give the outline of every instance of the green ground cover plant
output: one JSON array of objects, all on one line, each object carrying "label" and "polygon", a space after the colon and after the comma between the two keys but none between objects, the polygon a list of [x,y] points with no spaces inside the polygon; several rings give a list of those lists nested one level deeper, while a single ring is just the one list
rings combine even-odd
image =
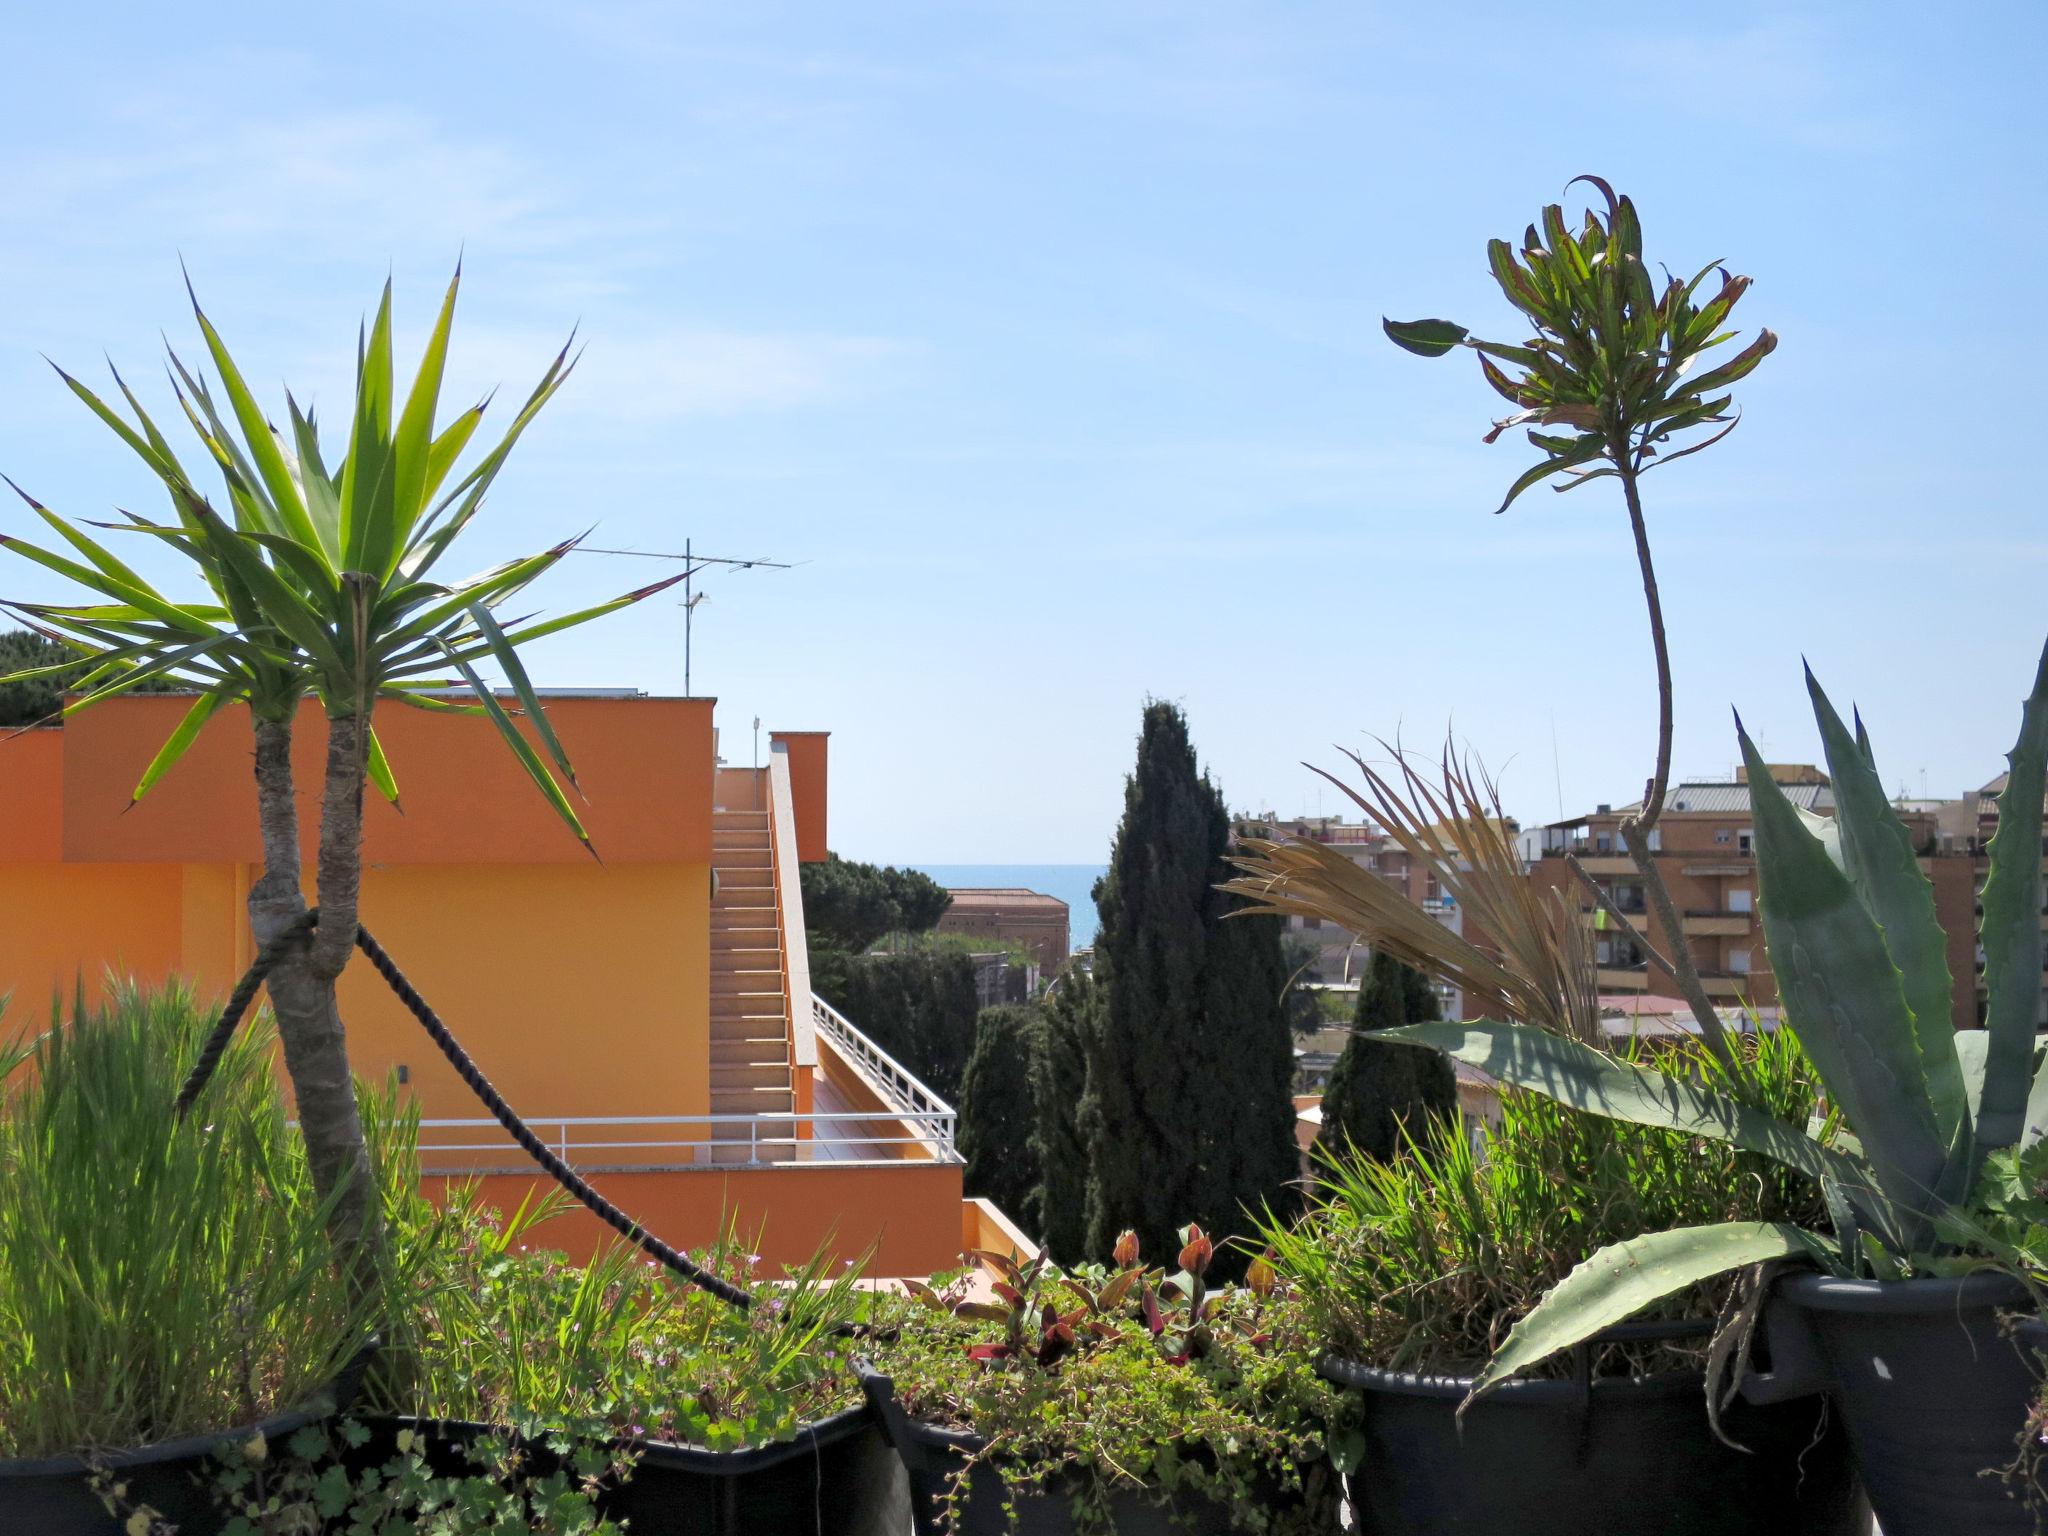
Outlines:
[{"label": "green ground cover plant", "polygon": [[[1081,1530],[1110,1530],[1110,1500],[1122,1492],[1161,1498],[1188,1491],[1231,1503],[1242,1529],[1272,1533],[1329,1529],[1337,1490],[1323,1447],[1326,1423],[1340,1410],[1335,1393],[1315,1377],[1309,1321],[1266,1264],[1254,1261],[1246,1285],[1209,1287],[1215,1247],[1198,1228],[1187,1228],[1172,1272],[1142,1264],[1135,1235],[1119,1240],[1112,1266],[1088,1264],[1062,1270],[1041,1258],[1025,1265],[998,1254],[975,1254],[1000,1272],[993,1303],[968,1300],[970,1273],[915,1286],[894,1331],[874,1345],[872,1358],[909,1416],[942,1428],[969,1432],[985,1441],[969,1465],[994,1469],[1015,1500],[1046,1486],[1070,1491]],[[952,1489],[953,1515],[966,1486],[964,1477]]]},{"label": "green ground cover plant", "polygon": [[409,1272],[399,1367],[369,1388],[368,1402],[386,1411],[423,1417],[623,1434],[722,1451],[768,1444],[860,1401],[844,1332],[866,1318],[874,1300],[861,1284],[860,1265],[834,1260],[822,1249],[802,1266],[778,1272],[763,1266],[736,1235],[693,1257],[706,1269],[747,1290],[755,1302],[746,1312],[676,1279],[625,1243],[612,1244],[583,1266],[546,1247],[546,1223],[570,1203],[556,1192],[504,1215],[485,1206],[473,1188],[457,1186],[439,1210],[415,1195],[394,1223]]}]

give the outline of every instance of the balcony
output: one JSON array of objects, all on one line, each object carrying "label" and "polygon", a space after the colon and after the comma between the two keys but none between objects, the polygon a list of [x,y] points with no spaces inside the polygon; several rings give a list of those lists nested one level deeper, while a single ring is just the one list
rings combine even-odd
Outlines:
[{"label": "balcony", "polygon": [[1755,913],[1746,911],[1708,910],[1689,910],[1684,912],[1681,920],[1683,932],[1687,937],[1742,937],[1753,933]]},{"label": "balcony", "polygon": [[[822,1244],[850,1258],[875,1245],[870,1274],[923,1276],[956,1264],[971,1203],[963,1205],[962,1160],[955,1146],[956,1112],[835,1011],[814,998],[811,1013],[818,1063],[808,1108],[797,1112],[662,1116],[531,1116],[527,1122],[537,1135],[627,1213],[678,1246],[697,1246],[728,1227],[757,1234],[757,1247],[775,1263],[802,1263]],[[507,1210],[554,1187],[492,1119],[433,1119],[421,1124],[420,1153],[427,1188],[477,1180],[488,1202]],[[610,1235],[595,1218],[577,1210],[559,1219],[550,1241],[577,1255],[595,1252]]]}]

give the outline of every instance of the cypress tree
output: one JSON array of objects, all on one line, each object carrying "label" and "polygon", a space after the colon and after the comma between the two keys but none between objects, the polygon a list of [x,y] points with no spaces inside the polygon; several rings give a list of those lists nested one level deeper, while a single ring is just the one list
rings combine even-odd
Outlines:
[{"label": "cypress tree", "polygon": [[1223,919],[1243,903],[1215,888],[1228,874],[1229,819],[1220,791],[1198,768],[1183,713],[1170,703],[1149,703],[1108,870],[1096,888],[1100,928],[1095,948],[1099,1005],[1087,1037],[1087,1093],[1081,1116],[1090,1162],[1086,1247],[1094,1257],[1106,1257],[1122,1229],[1135,1229],[1148,1255],[1174,1252],[1178,1228],[1192,1221],[1220,1234],[1243,1230],[1246,1208],[1284,1204],[1297,1167],[1291,1096],[1292,1041],[1283,1006],[1286,976],[1277,917]]},{"label": "cypress tree", "polygon": [[1033,1156],[1041,1180],[1036,1202],[1038,1217],[1036,1229],[1043,1247],[1055,1262],[1070,1266],[1087,1258],[1087,1202],[1089,1178],[1089,1149],[1080,1118],[1087,1085],[1087,1040],[1094,1026],[1098,995],[1090,974],[1075,968],[1060,981],[1045,1006],[1037,1054],[1032,1065],[1032,1090],[1037,1119]]},{"label": "cypress tree", "polygon": [[1349,1141],[1360,1153],[1379,1161],[1391,1161],[1405,1145],[1401,1126],[1420,1140],[1431,1118],[1455,1115],[1457,1105],[1454,1069],[1446,1056],[1426,1048],[1377,1043],[1362,1037],[1370,1032],[1441,1017],[1436,993],[1425,976],[1381,951],[1374,953],[1356,1006],[1353,1035],[1338,1058],[1323,1096],[1321,1141],[1326,1151],[1341,1154]]},{"label": "cypress tree", "polygon": [[965,1159],[964,1188],[966,1195],[987,1197],[1030,1233],[1040,1230],[1037,1104],[1033,1092],[1033,1066],[1042,1049],[1045,1019],[1037,1007],[1004,1005],[983,1009],[977,1021],[973,1050],[964,1071],[958,1106],[958,1147]]}]

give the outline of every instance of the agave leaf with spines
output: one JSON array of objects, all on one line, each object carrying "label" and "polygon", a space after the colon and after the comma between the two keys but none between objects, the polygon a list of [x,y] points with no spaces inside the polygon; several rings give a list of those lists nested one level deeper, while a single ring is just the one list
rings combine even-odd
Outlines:
[{"label": "agave leaf with spines", "polygon": [[1738,1268],[1781,1259],[1825,1260],[1833,1248],[1821,1235],[1781,1223],[1731,1222],[1669,1230],[1609,1245],[1578,1265],[1511,1329],[1508,1337],[1474,1382],[1467,1403],[1516,1374],[1698,1282]]},{"label": "agave leaf with spines", "polygon": [[1939,1139],[1953,1143],[1966,1120],[1965,1094],[1952,1019],[1953,980],[1947,960],[1947,941],[1936,914],[1932,884],[1920,866],[1909,837],[1879,779],[1868,737],[1860,729],[1852,736],[1809,666],[1804,674],[1829,765],[1842,866],[1855,893],[1881,931],[1883,947],[1899,973],[1901,988],[1911,1016]]},{"label": "agave leaf with spines", "polygon": [[1830,1180],[1856,1201],[1869,1223],[1888,1227],[1891,1222],[1871,1170],[1860,1155],[1831,1145],[1740,1098],[1611,1055],[1545,1030],[1522,1025],[1478,1021],[1412,1024],[1371,1032],[1372,1042],[1403,1043],[1437,1049],[1511,1086],[1539,1093],[1567,1106],[1609,1118],[1723,1141],[1772,1158],[1818,1181]]},{"label": "agave leaf with spines", "polygon": [[2038,1138],[2047,1128],[2048,1068],[2036,1079],[2031,1095],[2028,1090],[2043,974],[2042,883],[2044,767],[2048,767],[2048,648],[2044,648],[2031,693],[2025,705],[2020,736],[2008,759],[2008,782],[2000,797],[1998,826],[1989,846],[1989,868],[1982,894],[1981,940],[1985,953],[1987,1039],[1977,1131],[1977,1167],[1986,1153]]},{"label": "agave leaf with spines", "polygon": [[1756,845],[1760,911],[1784,1013],[1861,1143],[1882,1191],[1907,1220],[1902,1231],[1887,1235],[1916,1248],[1928,1236],[1931,1213],[1955,1141],[1938,1124],[1911,1010],[1877,922],[1860,902],[1848,876],[1802,823],[1738,720],[1738,738],[1747,769]]}]

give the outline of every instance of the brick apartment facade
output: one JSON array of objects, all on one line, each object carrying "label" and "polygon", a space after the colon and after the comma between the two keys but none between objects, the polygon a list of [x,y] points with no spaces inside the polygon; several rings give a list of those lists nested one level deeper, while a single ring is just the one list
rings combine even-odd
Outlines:
[{"label": "brick apartment facade", "polygon": [[938,931],[1017,943],[1028,949],[1044,976],[1053,976],[1063,969],[1069,956],[1070,914],[1068,904],[1060,898],[1022,888],[951,888],[952,902],[938,922]]},{"label": "brick apartment facade", "polygon": [[[1741,772],[1733,782],[1687,782],[1671,787],[1654,839],[1658,867],[1680,916],[1682,937],[1709,996],[1719,1004],[1775,1008],[1778,998],[1756,911],[1757,887],[1748,783]],[[1636,807],[1599,806],[1594,812],[1545,826],[1530,877],[1540,889],[1559,890],[1595,928],[1600,990],[1675,993],[1675,983],[1648,963],[1638,938],[1647,934],[1668,954],[1674,941],[1648,911],[1642,879],[1620,836],[1621,823]],[[2002,780],[1955,801],[1902,800],[1896,806],[1934,888],[1937,915],[1948,938],[1948,962],[1955,981],[1952,1015],[1956,1028],[1974,1028],[1983,1019],[1983,957],[1977,943],[1980,891],[1989,865],[1984,849],[1997,822],[1996,799]],[[1833,815],[1834,800],[1826,775],[1811,764],[1772,765],[1772,775],[1796,805],[1817,815]],[[1573,877],[1564,857],[1570,851],[1630,922],[1626,931],[1598,912]],[[2048,975],[2044,975],[2042,1018],[2048,1024]]]}]

